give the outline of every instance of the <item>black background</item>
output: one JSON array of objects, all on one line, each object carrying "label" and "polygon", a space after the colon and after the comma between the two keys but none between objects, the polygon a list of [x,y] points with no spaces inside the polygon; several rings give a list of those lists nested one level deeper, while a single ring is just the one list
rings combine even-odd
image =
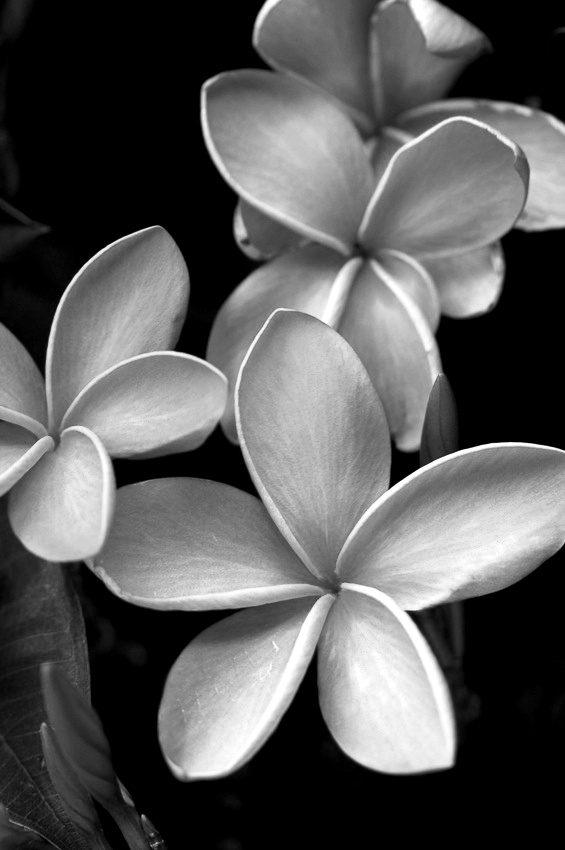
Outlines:
[{"label": "black background", "polygon": [[[150,612],[117,601],[86,569],[77,572],[92,653],[92,695],[112,745],[117,771],[139,806],[160,829],[171,850],[253,850],[257,848],[374,847],[419,840],[448,848],[477,837],[505,845],[534,829],[539,843],[561,824],[565,746],[565,625],[562,602],[564,554],[560,553],[521,583],[495,595],[466,602],[465,684],[474,697],[460,711],[464,720],[457,765],[451,772],[403,778],[380,775],[358,766],[337,750],[320,717],[313,669],[274,735],[248,765],[226,780],[181,784],[168,773],[156,741],[156,710],[167,671],[186,642],[221,615]],[[163,0],[156,4],[83,0],[51,3],[39,0],[10,56],[6,117],[20,180],[11,202],[52,230],[0,265],[0,316],[42,364],[51,319],[59,298],[74,273],[96,251],[117,238],[152,224],[163,224],[179,244],[190,270],[192,287],[188,319],[178,348],[203,357],[212,319],[229,292],[254,268],[231,241],[234,197],[207,156],[199,126],[199,89],[206,78],[230,68],[264,66],[251,48],[251,29],[261,2],[180,3]],[[525,234],[516,230],[504,238],[508,274],[500,303],[490,315],[466,321],[443,319],[438,334],[443,363],[459,402],[462,447],[496,441],[518,440],[565,447],[563,397],[564,231]],[[465,72],[453,94],[534,103],[565,120],[565,34],[555,33],[565,22],[563,4],[535,3],[519,16],[516,3],[449,2],[488,34],[496,50]],[[212,478],[253,490],[238,451],[218,432],[198,451],[157,461],[116,463],[119,484],[170,474]],[[413,470],[415,456],[395,456],[394,478]]]}]

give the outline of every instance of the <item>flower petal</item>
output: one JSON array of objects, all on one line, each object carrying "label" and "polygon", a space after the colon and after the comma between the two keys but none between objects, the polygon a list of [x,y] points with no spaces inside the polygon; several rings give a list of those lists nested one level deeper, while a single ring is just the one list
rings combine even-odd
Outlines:
[{"label": "flower petal", "polygon": [[440,321],[441,311],[439,299],[435,283],[426,268],[413,257],[397,250],[385,250],[379,251],[378,262],[379,266],[384,269],[419,308],[425,317],[432,331],[436,331]]},{"label": "flower petal", "polygon": [[439,354],[431,329],[422,312],[395,277],[382,265],[373,261],[364,264],[353,284],[338,330],[352,346],[363,362],[384,405],[390,430],[398,448],[404,451],[415,451],[419,445],[428,397],[435,379],[441,368]]},{"label": "flower petal", "polygon": [[403,608],[416,610],[446,602],[490,593],[515,583],[555,553],[565,541],[565,452],[558,449],[529,444],[507,443],[485,445],[451,454],[418,470],[391,489],[369,509],[345,544],[338,563],[338,573],[347,581],[371,585],[388,594]]},{"label": "flower petal", "polygon": [[112,457],[155,457],[194,449],[201,445],[218,423],[225,406],[227,391],[227,380],[221,372],[203,360],[191,355],[174,352],[154,352],[131,358],[108,370],[85,387],[70,406],[61,423],[62,429],[74,425],[83,425],[96,433]]},{"label": "flower petal", "polygon": [[319,635],[335,597],[328,594],[320,599],[297,599],[245,610],[223,620],[201,633],[181,654],[168,677],[159,713],[159,737],[164,754],[170,768],[178,779],[212,778],[228,774],[236,770],[252,757],[275,729],[292,700],[314,652]]},{"label": "flower petal", "polygon": [[188,273],[182,255],[170,235],[162,227],[151,227],[118,240],[99,252],[77,274],[63,295],[53,321],[47,355],[46,377],[51,429],[57,427],[67,409],[78,393],[95,377],[123,360],[146,352],[171,348],[176,344],[185,316],[188,299]]},{"label": "flower petal", "polygon": [[164,610],[170,609],[195,610],[250,606],[296,597],[321,595],[323,590],[312,582],[312,577],[283,539],[262,504],[257,498],[229,486],[211,481],[186,478],[172,478],[144,482],[118,489],[114,521],[104,548],[90,564],[96,573],[116,595],[137,605]]},{"label": "flower petal", "polygon": [[34,466],[41,457],[55,445],[53,439],[48,435],[38,439],[26,429],[16,424],[0,421],[0,496],[4,495],[30,469]]},{"label": "flower petal", "polygon": [[466,115],[490,125],[511,139],[523,149],[530,167],[530,187],[524,210],[515,226],[527,230],[541,230],[551,228],[561,228],[565,226],[565,125],[552,115],[539,110],[512,103],[484,100],[460,99],[436,102],[405,113],[397,119],[402,126],[412,132],[418,133],[451,116]]},{"label": "flower petal", "polygon": [[447,257],[431,257],[423,259],[423,264],[428,271],[438,291],[442,312],[452,318],[465,318],[482,315],[492,309],[498,301],[503,287],[505,272],[504,253],[499,242],[481,248]]},{"label": "flower petal", "polygon": [[315,575],[328,578],[332,576],[338,554],[348,533],[371,500],[386,489],[390,468],[390,444],[385,415],[368,375],[356,355],[342,337],[326,325],[306,314],[290,311],[277,311],[268,321],[250,349],[242,367],[236,390],[236,420],[243,454],[255,484],[271,516],[291,546]]},{"label": "flower petal", "polygon": [[21,425],[31,431],[38,437],[46,436],[47,417],[44,380],[34,361],[21,343],[4,325],[0,324],[0,418]]},{"label": "flower petal", "polygon": [[9,518],[15,534],[31,552],[49,561],[73,561],[93,556],[103,545],[113,514],[115,488],[112,464],[99,439],[85,428],[73,427],[62,432],[60,443],[56,450],[42,458],[12,490],[9,505]]},{"label": "flower petal", "polygon": [[449,382],[445,374],[440,373],[436,379],[432,388],[427,405],[421,441],[419,462],[422,466],[446,455],[457,451],[459,447],[458,413],[454,395]]},{"label": "flower petal", "polygon": [[309,245],[302,249],[287,253],[256,270],[237,287],[218,312],[212,327],[206,357],[227,375],[230,391],[222,422],[225,433],[233,443],[238,440],[235,424],[234,391],[238,371],[250,345],[272,312],[278,308],[295,309],[315,316],[330,323],[339,312],[343,294],[347,291],[353,265],[345,263],[342,255],[318,245]]},{"label": "flower petal", "polygon": [[302,246],[306,240],[297,233],[269,217],[241,198],[237,204],[234,216],[234,234],[237,244],[245,254],[254,260],[261,260],[272,259],[284,251]]},{"label": "flower petal", "polygon": [[496,240],[513,226],[522,209],[527,191],[527,163],[521,151],[510,141],[486,125],[469,118],[453,118],[436,125],[406,144],[394,154],[370,201],[360,231],[360,239],[372,254],[383,248],[396,248],[422,259],[426,256],[447,255],[481,247]]},{"label": "flower petal", "polygon": [[224,178],[242,198],[274,220],[304,236],[346,254],[354,243],[360,221],[371,194],[373,181],[370,165],[361,138],[348,118],[328,97],[300,80],[266,71],[244,70],[219,75],[205,83],[202,95],[202,118],[205,138],[211,156]]},{"label": "flower petal", "polygon": [[318,85],[342,102],[362,131],[370,131],[374,125],[368,42],[370,20],[377,0],[272,0],[268,0],[261,9],[255,24],[253,39],[255,49],[271,67],[302,77]]},{"label": "flower petal", "polygon": [[464,68],[482,52],[490,48],[490,43],[484,34],[468,21],[441,3],[430,0],[386,0],[378,5],[374,23],[374,36],[376,40],[374,77],[375,81],[376,109],[382,123],[389,121],[401,111],[443,96],[451,87]]},{"label": "flower petal", "polygon": [[403,774],[449,768],[454,762],[455,738],[454,720],[447,686],[433,653],[409,616],[402,611],[383,592],[353,584],[345,584],[329,614],[319,642],[318,678],[322,713],[331,732],[339,746],[354,760],[372,769],[390,773]]}]

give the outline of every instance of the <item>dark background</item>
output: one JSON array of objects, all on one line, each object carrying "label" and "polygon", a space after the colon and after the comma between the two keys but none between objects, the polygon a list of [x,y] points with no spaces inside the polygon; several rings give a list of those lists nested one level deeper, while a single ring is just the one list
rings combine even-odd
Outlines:
[{"label": "dark background", "polygon": [[[417,839],[449,848],[476,837],[505,845],[534,829],[539,846],[550,846],[543,837],[561,825],[565,747],[565,624],[562,611],[564,554],[560,553],[531,576],[504,592],[466,603],[465,691],[458,707],[463,727],[457,766],[450,772],[405,778],[380,775],[355,764],[337,749],[320,717],[313,669],[275,734],[247,766],[224,780],[181,784],[170,775],[160,755],[156,738],[156,712],[166,672],[187,642],[221,615],[148,612],[116,600],[86,569],[77,572],[92,653],[92,696],[113,747],[116,770],[142,810],[160,829],[171,850],[256,850],[263,848],[388,846]],[[2,44],[0,57],[9,62],[5,91],[5,125],[12,143],[13,164],[4,163],[5,197],[34,220],[48,224],[51,230],[0,264],[0,316],[42,364],[50,323],[59,297],[78,268],[108,242],[149,225],[163,224],[177,241],[191,270],[191,309],[178,348],[203,357],[212,319],[229,292],[254,268],[231,241],[231,222],[235,198],[208,158],[199,127],[199,87],[208,77],[230,68],[263,66],[249,44],[260,2],[160,3],[37,0],[16,42]],[[499,304],[490,315],[467,321],[443,319],[438,335],[444,366],[459,402],[462,447],[496,441],[519,440],[565,447],[563,416],[563,263],[565,232],[525,234],[515,230],[503,240],[507,261],[506,285]],[[466,71],[453,93],[536,104],[565,120],[565,35],[555,31],[565,24],[563,5],[537,2],[520,16],[515,3],[449,2],[488,34],[496,50]],[[238,451],[218,432],[199,451],[154,462],[122,462],[116,465],[119,484],[168,474],[208,477],[252,489]],[[415,469],[415,456],[395,456],[394,478]]]}]

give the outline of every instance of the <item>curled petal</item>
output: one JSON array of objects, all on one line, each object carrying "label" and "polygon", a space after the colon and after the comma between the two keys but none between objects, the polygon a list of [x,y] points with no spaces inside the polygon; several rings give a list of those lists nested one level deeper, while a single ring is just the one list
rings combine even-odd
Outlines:
[{"label": "curled petal", "polygon": [[385,409],[390,430],[398,448],[404,451],[415,451],[419,445],[428,397],[435,379],[441,368],[439,353],[431,330],[425,316],[403,286],[383,265],[373,261],[363,265],[352,286],[338,329],[360,357],[371,378]]},{"label": "curled petal", "polygon": [[31,552],[49,561],[73,561],[93,556],[102,546],[106,537],[113,513],[115,489],[114,477],[111,462],[99,439],[85,428],[72,427],[63,432],[56,450],[43,457],[12,490],[9,505],[9,518],[15,534]]},{"label": "curled petal", "polygon": [[172,348],[176,343],[184,321],[188,300],[188,273],[180,251],[168,233],[162,227],[151,227],[118,240],[99,252],[77,274],[63,295],[55,315],[48,345],[46,375],[51,428],[57,427],[74,398],[92,379],[123,360],[147,352]]},{"label": "curled petal", "polygon": [[172,352],[152,352],[120,363],[92,381],[77,397],[63,418],[61,428],[80,424],[95,432],[111,457],[155,457],[194,449],[201,445],[218,423],[225,406],[227,391],[227,380],[219,370],[202,360],[191,355]]},{"label": "curled petal", "polygon": [[370,585],[390,595],[403,609],[416,610],[446,602],[491,593],[517,582],[556,552],[565,541],[565,452],[552,448],[528,444],[509,443],[485,445],[451,454],[419,469],[391,489],[367,511],[343,548],[337,568],[343,580]]},{"label": "curled petal", "polygon": [[438,292],[442,312],[452,318],[465,318],[481,315],[491,310],[498,301],[503,287],[505,272],[505,258],[499,242],[471,251],[446,257],[428,257],[424,259],[423,264],[430,274]]},{"label": "curled petal", "polygon": [[378,261],[379,266],[395,280],[398,285],[416,304],[426,319],[432,331],[436,331],[439,324],[441,313],[440,303],[435,283],[426,268],[414,258],[402,252],[394,250],[384,250],[379,252]]},{"label": "curled petal", "polygon": [[91,564],[96,573],[116,595],[130,602],[149,608],[195,610],[250,606],[296,597],[321,595],[324,591],[312,582],[312,577],[283,539],[259,499],[224,484],[198,479],[175,478],[148,481],[118,489],[114,521],[105,546]]},{"label": "curled petal", "polygon": [[202,117],[205,139],[212,158],[225,179],[243,199],[275,221],[305,237],[347,254],[356,239],[358,227],[373,186],[371,169],[361,138],[345,114],[322,92],[294,78],[259,70],[244,70],[224,74],[209,80],[204,86],[202,96]]},{"label": "curled petal", "polygon": [[273,314],[255,340],[243,364],[236,389],[236,420],[243,454],[255,484],[269,512],[285,538],[315,576],[331,579],[338,554],[349,532],[372,498],[386,490],[390,468],[390,444],[385,415],[370,379],[355,353],[339,334],[321,322],[302,313],[281,310]]},{"label": "curled petal", "polygon": [[31,469],[46,452],[54,448],[55,443],[51,437],[45,436],[38,439],[27,430],[15,424],[6,422],[0,421],[0,496],[5,493]]},{"label": "curled petal", "polygon": [[251,758],[275,729],[293,698],[314,652],[319,635],[335,597],[328,594],[318,600],[298,599],[248,609],[225,619],[200,634],[181,654],[168,676],[159,713],[159,737],[164,754],[170,768],[179,779],[212,778],[232,773]]},{"label": "curled petal", "polygon": [[233,394],[238,371],[246,353],[253,340],[273,311],[278,308],[289,308],[311,314],[323,320],[332,320],[340,303],[340,295],[347,287],[348,272],[343,257],[334,251],[318,245],[310,245],[298,250],[289,252],[256,270],[234,291],[221,308],[215,319],[211,332],[206,357],[227,375],[230,388],[229,396],[222,422],[222,426],[230,440],[237,442]]},{"label": "curled petal", "polygon": [[459,447],[459,438],[458,415],[455,399],[449,382],[445,374],[441,373],[436,379],[431,391],[426,410],[420,449],[420,467],[446,455],[457,451]]},{"label": "curled petal", "polygon": [[393,156],[370,201],[360,231],[360,240],[374,254],[381,248],[395,248],[420,258],[460,253],[492,243],[512,227],[523,207],[528,185],[528,168],[524,155],[515,144],[486,125],[469,118],[453,118],[436,125],[402,147]]},{"label": "curled petal", "polygon": [[318,676],[321,710],[328,726],[337,743],[351,758],[372,769],[395,774],[415,773],[451,767],[454,761],[455,739],[454,719],[447,686],[433,653],[409,616],[397,607],[383,592],[353,584],[345,584],[329,614],[319,642]]},{"label": "curled petal", "polygon": [[271,259],[290,249],[300,247],[304,244],[305,240],[299,234],[267,216],[244,200],[240,200],[237,205],[234,216],[234,233],[237,244],[245,254],[254,260],[262,260]]},{"label": "curled petal", "polygon": [[21,425],[31,431],[38,437],[46,436],[47,417],[44,380],[34,361],[21,343],[4,325],[0,324],[0,418]]}]

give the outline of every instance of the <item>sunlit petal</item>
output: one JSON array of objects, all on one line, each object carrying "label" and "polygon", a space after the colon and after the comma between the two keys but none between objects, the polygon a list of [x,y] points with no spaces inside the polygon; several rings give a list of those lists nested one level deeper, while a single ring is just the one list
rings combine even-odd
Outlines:
[{"label": "sunlit petal", "polygon": [[0,324],[0,418],[26,427],[39,437],[46,435],[47,417],[44,380],[34,361],[21,343],[4,325]]},{"label": "sunlit petal", "polygon": [[199,635],[182,653],[169,674],[159,713],[159,736],[164,755],[173,773],[180,779],[211,778],[231,773],[250,759],[275,729],[293,698],[314,652],[319,635],[334,599],[330,594],[318,599],[297,599],[249,609],[224,619]]},{"label": "sunlit petal", "polygon": [[115,594],[128,601],[148,608],[194,610],[250,606],[297,597],[322,595],[322,589],[314,583],[311,575],[283,539],[261,502],[255,497],[221,483],[191,478],[172,478],[152,480],[118,489],[114,521],[105,546],[90,566]]},{"label": "sunlit petal", "polygon": [[49,342],[46,367],[48,400],[52,428],[57,426],[68,407],[84,386],[107,369],[128,358],[150,351],[170,349],[176,344],[185,316],[188,299],[188,273],[182,255],[170,235],[161,227],[151,227],[118,240],[98,253],[77,274],[63,295],[54,319]]},{"label": "sunlit petal", "polygon": [[278,311],[271,318],[253,344],[243,365],[236,390],[236,419],[243,453],[257,489],[275,522],[292,547],[315,575],[330,577],[343,542],[363,511],[387,487],[390,465],[390,444],[385,415],[373,386],[355,353],[339,334],[312,317],[293,311]]},{"label": "sunlit petal", "polygon": [[155,457],[171,453],[191,450],[201,445],[218,423],[225,406],[228,382],[219,370],[202,360],[191,355],[172,352],[154,352],[133,358],[115,366],[89,384],[77,397],[63,418],[62,428],[81,424],[96,433],[112,457]]},{"label": "sunlit petal", "polygon": [[445,257],[426,257],[423,263],[429,272],[438,291],[442,313],[453,318],[464,318],[481,315],[492,309],[498,301],[503,287],[505,271],[504,253],[499,242],[472,251]]},{"label": "sunlit petal", "polygon": [[15,533],[26,547],[35,554],[50,561],[71,561],[93,556],[103,545],[113,513],[115,486],[111,462],[100,441],[94,434],[83,428],[69,428],[63,432],[56,450],[44,456],[11,491],[9,506],[9,518]]},{"label": "sunlit petal", "polygon": [[392,277],[398,285],[417,305],[425,317],[432,331],[436,331],[440,320],[441,308],[435,281],[425,267],[413,257],[396,250],[381,250],[378,256],[378,263],[381,268]]},{"label": "sunlit petal", "polygon": [[387,492],[367,513],[350,537],[340,556],[338,571],[346,581],[370,585],[388,594],[403,608],[415,610],[445,602],[486,594],[513,584],[545,561],[561,547],[565,539],[565,452],[558,449],[526,444],[509,443],[482,446],[457,452],[423,467]]},{"label": "sunlit petal", "polygon": [[402,774],[449,768],[454,762],[455,729],[448,689],[436,660],[429,647],[409,616],[402,611],[384,594],[370,588],[345,584],[329,614],[319,642],[319,688],[322,713],[332,734],[339,745],[349,756],[367,767],[384,772]]},{"label": "sunlit petal", "polygon": [[279,223],[255,208],[246,201],[239,199],[234,215],[234,234],[237,244],[245,254],[254,260],[262,260],[271,259],[290,249],[299,247],[307,241],[301,235]]},{"label": "sunlit petal", "polygon": [[203,88],[202,115],[204,133],[210,154],[223,176],[239,195],[265,214],[301,235],[347,254],[356,239],[358,226],[371,193],[373,182],[370,165],[360,136],[345,114],[322,92],[292,77],[260,70],[244,70],[223,74],[208,81]]},{"label": "sunlit petal", "polygon": [[47,436],[38,439],[26,429],[16,424],[0,421],[0,497],[5,493],[31,469],[46,452],[53,448],[55,444],[51,437]]}]

